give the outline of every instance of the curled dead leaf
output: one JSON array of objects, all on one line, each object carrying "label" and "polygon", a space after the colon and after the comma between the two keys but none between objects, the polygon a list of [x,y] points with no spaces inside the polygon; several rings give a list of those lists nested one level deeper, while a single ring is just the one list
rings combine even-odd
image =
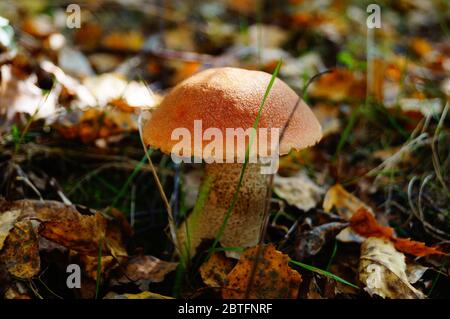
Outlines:
[{"label": "curled dead leaf", "polygon": [[361,254],[359,270],[359,278],[366,286],[365,290],[371,295],[378,295],[384,298],[401,299],[419,299],[426,298],[424,294],[415,288],[408,282],[408,278],[406,274],[406,269],[405,256],[396,250],[392,242],[383,238],[370,237],[361,245]]}]

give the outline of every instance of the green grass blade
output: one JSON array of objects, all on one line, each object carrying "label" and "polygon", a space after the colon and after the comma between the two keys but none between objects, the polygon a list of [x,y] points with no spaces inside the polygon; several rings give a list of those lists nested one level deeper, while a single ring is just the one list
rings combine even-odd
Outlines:
[{"label": "green grass blade", "polygon": [[304,269],[314,272],[332,279],[343,284],[350,286],[354,288],[359,289],[359,287],[341,278],[340,277],[329,272],[316,267],[299,262],[294,260],[290,260],[290,264],[291,263]]}]

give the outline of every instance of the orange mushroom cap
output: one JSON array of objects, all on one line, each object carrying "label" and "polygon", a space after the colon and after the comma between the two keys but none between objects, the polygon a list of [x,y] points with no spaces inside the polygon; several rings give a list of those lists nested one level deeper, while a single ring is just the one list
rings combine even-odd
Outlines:
[{"label": "orange mushroom cap", "polygon": [[[209,128],[218,128],[225,138],[227,128],[240,128],[245,129],[252,128],[265,93],[271,79],[271,74],[264,72],[229,67],[213,68],[198,73],[176,85],[153,112],[150,119],[146,122],[143,131],[143,139],[146,144],[169,154],[178,140],[171,140],[172,132],[178,128],[187,128],[194,139],[194,120],[201,120],[203,132]],[[299,98],[297,94],[286,84],[277,77],[269,93],[260,118],[258,128],[267,128],[267,136],[270,152],[271,128],[279,128],[279,135],[287,122]],[[322,136],[321,127],[317,119],[309,107],[300,99],[300,103],[291,119],[279,147],[279,155],[287,154],[291,149],[302,149],[313,145],[319,141]],[[197,147],[192,140],[191,154],[200,154],[198,147],[204,148],[211,141],[203,140]],[[223,151],[225,157],[228,145],[234,145],[225,143]],[[256,139],[259,134],[258,129]]]}]

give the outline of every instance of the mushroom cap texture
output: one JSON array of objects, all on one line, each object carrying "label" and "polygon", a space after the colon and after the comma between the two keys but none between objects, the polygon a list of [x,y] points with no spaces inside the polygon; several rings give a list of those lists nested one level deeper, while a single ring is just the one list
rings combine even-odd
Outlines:
[{"label": "mushroom cap texture", "polygon": [[[265,93],[271,78],[271,74],[264,72],[228,67],[207,69],[194,75],[175,86],[158,107],[154,109],[149,120],[145,124],[143,130],[143,138],[145,143],[168,154],[172,153],[173,148],[180,140],[180,136],[172,140],[172,131],[178,128],[186,128],[191,133],[190,153],[194,155],[203,153],[202,149],[212,141],[203,139],[200,143],[194,144],[194,120],[201,120],[202,129],[201,135],[209,128],[217,128],[222,132],[225,142],[220,144],[221,152],[214,155],[225,158],[225,154],[231,150],[235,154],[243,150],[235,148],[243,146],[234,146],[235,136],[230,136],[231,140],[227,139],[226,128],[241,128],[245,131],[253,126]],[[297,94],[286,84],[277,77],[270,91],[260,117],[258,128],[267,128],[267,137],[268,153],[263,154],[254,141],[253,145],[259,156],[270,156],[278,143],[278,139],[271,144],[271,128],[279,128],[279,135],[287,122],[299,98]],[[311,110],[301,99],[300,104],[291,119],[279,146],[278,155],[285,155],[292,149],[302,149],[317,143],[322,137],[321,127],[317,119]],[[257,129],[256,142],[261,133]],[[247,135],[245,146],[246,148],[249,140]],[[175,154],[183,156],[192,156],[188,154]]]}]

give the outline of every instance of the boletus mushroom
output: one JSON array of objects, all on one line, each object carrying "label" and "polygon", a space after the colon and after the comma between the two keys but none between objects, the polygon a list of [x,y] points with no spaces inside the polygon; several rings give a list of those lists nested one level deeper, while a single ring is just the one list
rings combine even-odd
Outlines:
[{"label": "boletus mushroom", "polygon": [[[320,124],[309,107],[301,99],[295,112],[291,114],[299,99],[298,95],[283,81],[276,78],[267,97],[254,137],[255,143],[249,144],[249,134],[239,141],[238,133],[253,127],[271,77],[268,73],[229,67],[206,69],[176,85],[153,112],[143,128],[143,139],[146,144],[167,154],[175,154],[187,158],[194,158],[198,164],[203,159],[206,163],[205,172],[196,206],[178,231],[179,242],[190,244],[186,252],[193,253],[203,239],[213,239],[218,233],[237,187],[247,147],[257,160],[249,163],[245,172],[236,204],[230,216],[220,240],[222,247],[251,247],[258,243],[263,219],[265,199],[267,191],[267,175],[262,173],[261,168],[267,164],[267,158],[286,154],[292,149],[302,149],[317,143],[322,137]],[[180,149],[180,135],[187,133],[192,138]],[[278,140],[285,123],[289,123],[281,141]],[[212,136],[216,146],[211,153]],[[216,129],[215,134],[208,133],[208,129]],[[262,134],[261,128],[267,129],[266,134]],[[259,147],[266,142],[266,149]],[[273,129],[278,129],[278,135],[275,135]],[[234,129],[234,135],[227,133]],[[204,151],[210,151],[206,156]]]}]

